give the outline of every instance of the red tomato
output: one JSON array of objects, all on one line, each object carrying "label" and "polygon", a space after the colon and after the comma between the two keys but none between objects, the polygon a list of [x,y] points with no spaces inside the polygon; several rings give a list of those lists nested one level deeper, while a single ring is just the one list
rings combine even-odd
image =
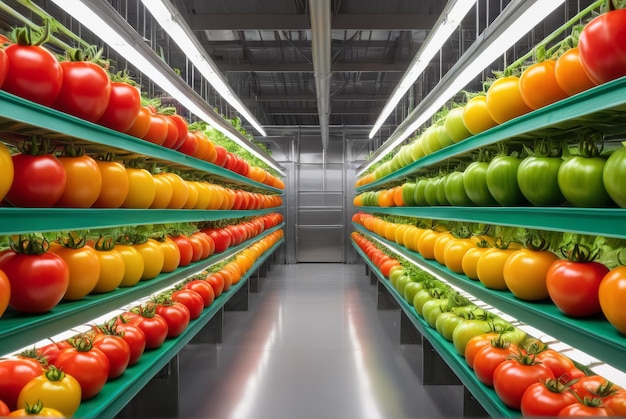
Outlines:
[{"label": "red tomato", "polygon": [[217,145],[215,147],[216,155],[216,159],[213,163],[219,166],[224,166],[226,159],[227,152],[225,148],[223,146]]},{"label": "red tomato", "polygon": [[130,360],[131,352],[129,344],[121,336],[106,334],[98,334],[93,340],[93,347],[103,352],[109,360],[109,367],[108,380],[111,380],[120,376],[124,373],[129,364]]},{"label": "red tomato", "polygon": [[188,124],[184,117],[179,115],[175,114],[168,117],[174,122],[177,127],[178,131],[178,137],[176,143],[170,148],[177,150],[183,143],[186,140],[188,132]]},{"label": "red tomato", "polygon": [[215,293],[212,286],[204,280],[198,279],[186,283],[184,287],[188,289],[193,290],[201,296],[203,300],[203,305],[205,308],[209,306],[213,303],[215,297]]},{"label": "red tomato", "polygon": [[99,124],[117,131],[125,133],[132,127],[138,117],[141,107],[141,98],[139,89],[124,82],[112,82],[110,92],[109,101],[105,110],[97,122]]},{"label": "red tomato", "polygon": [[188,239],[192,248],[192,262],[196,262],[202,259],[205,247],[203,243],[199,237],[192,235],[188,237]]},{"label": "red tomato", "polygon": [[109,360],[103,352],[93,347],[90,339],[86,337],[81,337],[77,339],[74,347],[68,348],[61,350],[57,358],[56,366],[65,373],[72,376],[79,382],[82,391],[81,400],[87,400],[97,395],[103,388],[108,378],[110,366]]},{"label": "red tomato", "polygon": [[4,49],[0,48],[0,88],[1,88],[4,81],[8,72],[8,68],[9,64],[8,57]]},{"label": "red tomato", "polygon": [[37,355],[46,361],[48,365],[54,365],[61,349],[55,342],[51,342],[51,343],[43,346],[37,349]]},{"label": "red tomato", "polygon": [[602,403],[603,401],[603,406],[609,409],[616,415],[620,417],[626,417],[626,392],[622,391],[604,398],[603,397]]},{"label": "red tomato", "polygon": [[173,301],[181,304],[188,308],[191,321],[199,317],[202,312],[204,308],[204,300],[202,296],[197,292],[190,289],[183,289],[174,292],[171,297]]},{"label": "red tomato", "polygon": [[523,416],[533,416],[548,417],[555,416],[564,408],[572,404],[577,402],[576,397],[568,390],[567,386],[557,380],[548,379],[544,382],[537,382],[529,386],[523,394],[520,407]]},{"label": "red tomato", "polygon": [[550,349],[547,349],[540,352],[536,355],[536,359],[551,369],[553,373],[556,378],[564,377],[571,371],[576,368],[574,362],[569,358],[554,350]]},{"label": "red tomato", "polygon": [[212,287],[214,292],[215,298],[219,297],[224,290],[225,286],[225,281],[224,277],[220,274],[216,272],[209,275],[205,280]]},{"label": "red tomato", "polygon": [[4,417],[8,416],[11,410],[9,408],[1,399],[0,402],[0,417]]},{"label": "red tomato", "polygon": [[580,377],[572,384],[571,389],[579,396],[581,400],[586,398],[590,399],[595,398],[603,398],[623,389],[603,377],[599,375],[590,375],[588,376]]},{"label": "red tomato", "polygon": [[181,234],[179,235],[171,236],[171,238],[178,247],[180,254],[180,259],[179,266],[183,267],[188,265],[192,262],[194,250],[192,244],[190,240],[187,236]]},{"label": "red tomato", "polygon": [[17,407],[17,401],[20,390],[31,380],[40,376],[43,372],[41,364],[37,361],[33,359],[17,358],[9,358],[0,361],[0,399],[7,405],[10,410],[15,410]]},{"label": "red tomato", "polygon": [[196,232],[192,234],[192,237],[196,237],[199,238],[203,246],[203,251],[201,259],[205,259],[214,253],[215,247],[213,240],[206,234],[202,232]]},{"label": "red tomato", "polygon": [[67,182],[67,176],[64,167],[55,156],[49,154],[41,155],[32,155],[19,153],[12,156],[14,168],[14,179],[10,189],[6,196],[6,200],[15,206],[20,207],[52,207],[59,199],[63,193]]},{"label": "red tomato", "polygon": [[26,45],[22,39],[18,39],[17,43],[11,44],[4,49],[8,59],[8,70],[2,88],[3,90],[34,102],[47,106],[52,105],[59,95],[63,82],[63,69],[55,56],[43,47],[36,45]]},{"label": "red tomato", "polygon": [[598,84],[604,83],[622,76],[626,74],[626,32],[624,22],[626,22],[626,8],[607,12],[598,16],[585,25],[580,35],[578,46],[582,63],[591,80]]},{"label": "red tomato", "polygon": [[587,317],[601,312],[601,308],[598,295],[600,284],[603,278],[610,270],[599,262],[588,262],[584,263],[565,260],[558,260],[553,263],[548,270],[546,278],[546,283],[550,297],[557,307],[565,314],[577,317]]},{"label": "red tomato", "polygon": [[173,147],[177,144],[179,136],[178,129],[179,129],[177,125],[171,117],[170,115],[163,115],[167,128],[167,132],[166,137],[162,145],[167,148],[173,149]]},{"label": "red tomato", "polygon": [[170,304],[157,304],[156,313],[166,320],[168,328],[167,338],[173,338],[178,336],[185,330],[189,323],[190,319],[190,311],[186,306],[180,303],[174,302]]},{"label": "red tomato", "polygon": [[130,366],[137,363],[144,352],[146,345],[146,337],[143,331],[137,326],[130,324],[117,324],[116,331],[121,334],[122,338],[129,344],[130,354],[128,365]]},{"label": "red tomato", "polygon": [[505,343],[501,340],[502,344],[493,344],[498,340],[493,340],[490,344],[483,347],[475,354],[473,361],[473,369],[478,379],[484,384],[490,387],[493,387],[493,377],[495,369],[503,362],[515,353],[515,345],[507,346],[509,345],[497,346]]},{"label": "red tomato", "polygon": [[111,92],[111,82],[107,72],[101,67],[95,63],[86,61],[65,61],[60,64],[63,70],[63,81],[61,91],[52,106],[61,111],[92,122],[98,121],[104,113],[107,108]]},{"label": "red tomato", "polygon": [[514,409],[520,409],[522,397],[527,388],[541,380],[553,379],[555,378],[551,370],[546,366],[540,363],[536,363],[532,360],[532,356],[523,355],[516,358],[506,360],[499,365],[494,371],[493,378],[494,388],[498,396],[504,404]]},{"label": "red tomato", "polygon": [[558,412],[557,416],[565,416],[569,417],[574,416],[602,417],[609,416],[614,416],[614,413],[608,408],[603,406],[601,401],[584,401],[580,402],[576,402],[572,404],[567,406]]},{"label": "red tomato", "polygon": [[214,229],[206,229],[202,231],[211,237],[215,244],[215,252],[220,253],[228,249],[231,245],[231,237],[225,229],[219,228]]},{"label": "red tomato", "polygon": [[22,254],[10,250],[0,255],[0,269],[8,276],[11,286],[10,306],[18,311],[26,313],[46,313],[60,302],[68,287],[69,281],[69,268],[63,259],[54,253],[48,252],[41,254]]},{"label": "red tomato", "polygon": [[486,333],[477,335],[469,339],[465,347],[464,356],[467,363],[469,367],[473,369],[474,361],[475,357],[480,350],[486,346],[488,346],[491,344],[491,340],[498,337],[498,334],[494,333]]},{"label": "red tomato", "polygon": [[0,318],[4,313],[9,305],[10,297],[10,280],[4,272],[0,270]]},{"label": "red tomato", "polygon": [[97,200],[102,190],[102,175],[98,163],[91,157],[85,155],[76,157],[61,157],[58,159],[65,169],[66,177],[66,184],[63,193],[55,205],[60,207],[83,208],[90,208]]},{"label": "red tomato", "polygon": [[152,349],[159,348],[163,343],[167,337],[168,333],[168,324],[165,319],[153,310],[157,309],[150,304],[148,308],[143,310],[142,314],[136,317],[132,322],[132,324],[137,326],[144,332],[146,340],[146,349]]},{"label": "red tomato", "polygon": [[185,141],[178,147],[177,151],[192,156],[196,153],[199,145],[198,138],[193,132],[188,132]]}]

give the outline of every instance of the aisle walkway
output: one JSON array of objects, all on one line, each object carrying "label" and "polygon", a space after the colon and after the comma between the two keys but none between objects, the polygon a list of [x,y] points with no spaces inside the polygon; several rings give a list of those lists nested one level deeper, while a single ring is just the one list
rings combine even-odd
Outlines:
[{"label": "aisle walkway", "polygon": [[[272,265],[272,269],[262,281],[260,293],[251,295],[249,312],[225,312],[223,344],[217,345],[198,345],[184,349],[180,358],[180,412],[182,417],[273,419],[353,419],[374,419],[460,417],[461,387],[435,386],[423,387],[420,383],[417,368],[421,345],[399,345],[399,311],[376,311],[376,287],[371,285],[362,265],[322,264],[298,264],[294,265]],[[444,411],[437,409],[433,399],[446,400],[436,404],[446,406]]]}]

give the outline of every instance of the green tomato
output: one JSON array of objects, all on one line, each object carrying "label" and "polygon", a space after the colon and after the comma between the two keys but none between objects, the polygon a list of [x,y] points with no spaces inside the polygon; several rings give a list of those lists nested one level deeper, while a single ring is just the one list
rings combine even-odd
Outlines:
[{"label": "green tomato", "polygon": [[438,316],[435,325],[438,332],[448,341],[452,341],[453,333],[455,328],[459,325],[465,321],[464,319],[453,312],[445,312]]},{"label": "green tomato", "polygon": [[568,159],[560,166],[558,174],[558,184],[561,191],[565,198],[573,205],[577,207],[602,207],[607,206],[611,203],[611,199],[604,186],[603,179],[603,172],[606,161],[603,157],[594,157],[588,158],[580,156],[576,156]]},{"label": "green tomato", "polygon": [[504,340],[514,344],[514,345],[519,346],[524,342],[527,337],[527,333],[518,328],[514,327],[513,330],[506,332],[502,333],[502,337]]},{"label": "green tomato", "polygon": [[565,200],[559,188],[558,181],[558,175],[559,169],[563,161],[560,157],[529,157],[522,160],[518,168],[517,175],[517,182],[522,193],[529,202],[536,206],[554,206],[562,204]]},{"label": "green tomato", "polygon": [[407,274],[406,275],[400,276],[397,280],[395,285],[395,289],[397,290],[400,295],[404,295],[404,289],[408,283],[412,282],[412,281],[411,277]]},{"label": "green tomato", "polygon": [[486,175],[486,180],[489,191],[496,201],[503,206],[513,206],[518,205],[524,201],[524,197],[522,194],[518,185],[517,176],[518,168],[521,163],[521,159],[513,156],[496,156],[489,164]]},{"label": "green tomato", "polygon": [[616,204],[622,208],[626,208],[626,188],[624,185],[624,179],[626,179],[626,148],[621,148],[612,153],[608,158],[603,169],[603,184],[609,196]]},{"label": "green tomato", "polygon": [[411,150],[411,156],[414,162],[421,158],[424,157],[425,154],[422,143],[422,138],[421,136],[418,138],[413,142],[412,142],[410,146]]},{"label": "green tomato", "polygon": [[438,205],[440,205],[445,206],[450,205],[446,196],[445,189],[446,184],[447,180],[447,175],[439,178],[440,179],[437,185],[436,196]]},{"label": "green tomato", "polygon": [[457,107],[450,110],[447,115],[445,120],[444,125],[449,135],[455,143],[464,140],[472,135],[465,125],[463,121],[463,115],[464,107]]},{"label": "green tomato", "polygon": [[423,316],[422,308],[426,302],[433,299],[428,290],[424,289],[418,291],[414,297],[413,301],[413,305],[418,315]]},{"label": "green tomato", "polygon": [[397,269],[395,270],[394,270],[390,273],[389,278],[390,282],[394,288],[396,283],[398,279],[399,278],[404,275],[409,275],[403,270],[405,269]]},{"label": "green tomato", "polygon": [[424,206],[428,205],[425,195],[425,190],[427,183],[428,185],[429,180],[423,178],[416,182],[416,187],[414,193],[413,201],[414,201],[416,206]]},{"label": "green tomato", "polygon": [[465,352],[465,348],[468,342],[472,337],[489,332],[490,328],[489,322],[484,320],[465,320],[455,328],[453,333],[452,340],[454,347],[459,355],[464,356]]},{"label": "green tomato", "polygon": [[439,126],[431,126],[425,130],[425,137],[423,143],[423,148],[426,154],[427,155],[433,153],[441,148],[441,144],[439,141]]},{"label": "green tomato", "polygon": [[432,299],[425,302],[422,308],[422,315],[425,321],[433,328],[435,328],[436,318],[442,313],[441,306],[447,302],[443,299]]},{"label": "green tomato", "polygon": [[438,195],[437,191],[439,183],[441,180],[441,178],[430,178],[424,188],[424,193],[426,205],[431,206],[439,206]]},{"label": "green tomato", "polygon": [[474,162],[468,165],[463,174],[463,182],[465,190],[468,196],[473,203],[478,206],[492,206],[497,204],[497,202],[491,194],[487,185],[486,176],[489,165],[487,162]]},{"label": "green tomato", "polygon": [[415,296],[419,291],[423,289],[423,285],[421,283],[413,281],[405,285],[403,295],[405,300],[411,305],[413,301]]},{"label": "green tomato", "polygon": [[415,206],[414,194],[415,194],[416,183],[412,182],[407,182],[402,185],[402,195],[405,206]]},{"label": "green tomato", "polygon": [[455,143],[455,142],[445,126],[440,126],[438,132],[438,140],[440,144],[440,148],[444,148]]},{"label": "green tomato", "polygon": [[463,182],[464,176],[462,172],[453,172],[446,176],[445,189],[445,196],[450,205],[455,206],[473,206],[474,204],[465,191],[464,180]]}]

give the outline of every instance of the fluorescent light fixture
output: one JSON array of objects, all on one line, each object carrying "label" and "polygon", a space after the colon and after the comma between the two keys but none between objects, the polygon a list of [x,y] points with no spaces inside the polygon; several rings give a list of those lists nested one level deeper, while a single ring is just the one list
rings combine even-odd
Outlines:
[{"label": "fluorescent light fixture", "polygon": [[156,84],[166,91],[182,105],[198,117],[208,123],[270,166],[284,177],[284,171],[280,166],[246,139],[227,122],[211,109],[208,104],[151,50],[144,43],[134,29],[127,24],[108,3],[102,3],[102,8],[95,10],[101,4],[96,2],[88,5],[81,0],[51,0],[58,6],[75,19],[88,28],[97,36],[124,57],[129,62],[139,69]]},{"label": "fluorescent light fixture", "polygon": [[212,60],[208,55],[176,8],[173,6],[169,0],[141,0],[145,8],[152,14],[155,19],[163,28],[205,78],[228,103],[232,106],[263,136],[267,135],[260,123],[234,93]]},{"label": "fluorescent light fixture", "polygon": [[475,4],[477,0],[450,0],[442,12],[437,21],[412,61],[409,67],[392,93],[376,121],[369,134],[369,139],[373,138],[388,117],[408,90],[413,86],[417,79],[424,71],[435,56],[455,30],[466,15]]},{"label": "fluorescent light fixture", "polygon": [[523,2],[511,2],[500,15],[481,35],[461,58],[426,97],[397,128],[388,139],[375,153],[373,158],[364,166],[358,169],[359,176],[369,167],[383,158],[387,152],[399,145],[408,137],[426,122],[457,93],[476,77],[483,70],[505,52],[522,37],[564,2],[564,0],[527,0]]}]

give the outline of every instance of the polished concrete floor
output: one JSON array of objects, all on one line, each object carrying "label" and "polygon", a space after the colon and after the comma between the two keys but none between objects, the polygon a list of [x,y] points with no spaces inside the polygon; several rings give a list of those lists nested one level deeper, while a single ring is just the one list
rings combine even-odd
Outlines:
[{"label": "polished concrete floor", "polygon": [[225,312],[222,344],[189,345],[181,352],[179,360],[180,396],[179,412],[181,417],[277,419],[370,419],[462,417],[462,388],[458,386],[423,386],[420,381],[421,345],[400,345],[399,328],[400,315],[398,310],[376,310],[376,287],[372,285],[363,265],[325,264],[311,264],[273,265],[266,278],[262,278],[259,293],[250,294],[248,312]]}]

